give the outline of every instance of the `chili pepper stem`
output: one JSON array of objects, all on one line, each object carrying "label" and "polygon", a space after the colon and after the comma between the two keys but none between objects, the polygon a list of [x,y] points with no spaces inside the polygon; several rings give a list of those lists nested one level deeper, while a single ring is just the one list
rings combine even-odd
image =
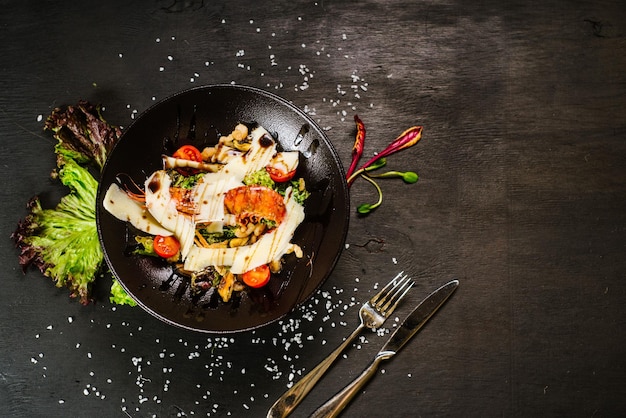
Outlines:
[{"label": "chili pepper stem", "polygon": [[370,212],[375,209],[382,204],[383,198],[382,191],[379,185],[370,177],[364,174],[360,175],[375,187],[378,193],[378,199],[376,203],[372,204],[363,204],[358,207],[357,211],[362,214],[366,214]]},{"label": "chili pepper stem", "polygon": [[377,159],[371,164],[367,166],[364,166],[360,169],[349,176],[347,181],[349,186],[356,178],[356,177],[367,172],[376,170],[386,165],[386,158],[382,157]]},{"label": "chili pepper stem", "polygon": [[347,180],[348,186],[350,186],[355,179],[364,172],[364,169],[358,169],[360,170],[356,170],[353,174],[349,176]]}]

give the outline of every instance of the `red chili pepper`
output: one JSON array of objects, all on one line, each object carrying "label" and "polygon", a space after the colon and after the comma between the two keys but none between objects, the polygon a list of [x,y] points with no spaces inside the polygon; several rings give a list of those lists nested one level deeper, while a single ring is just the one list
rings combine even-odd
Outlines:
[{"label": "red chili pepper", "polygon": [[[356,173],[362,172],[366,168],[378,160],[394,153],[410,147],[416,144],[421,138],[423,127],[421,126],[414,126],[404,131],[388,146],[382,151],[373,157],[363,165],[361,167]],[[348,178],[348,184],[350,184],[357,176],[353,174]]]},{"label": "red chili pepper", "polygon": [[398,151],[408,148],[416,144],[421,138],[423,127],[421,126],[415,126],[406,130],[402,133],[384,150],[377,156],[378,158],[387,156]]},{"label": "red chili pepper", "polygon": [[345,178],[349,179],[351,175],[352,175],[363,152],[366,133],[366,130],[364,124],[360,118],[355,113],[354,118],[357,130],[356,136],[352,151],[352,161]]}]

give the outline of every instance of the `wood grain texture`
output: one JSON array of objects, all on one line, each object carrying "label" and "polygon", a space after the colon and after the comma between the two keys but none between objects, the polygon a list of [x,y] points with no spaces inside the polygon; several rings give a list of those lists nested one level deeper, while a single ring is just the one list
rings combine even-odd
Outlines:
[{"label": "wood grain texture", "polygon": [[[0,157],[3,250],[0,255],[4,267],[0,312],[0,416],[262,416],[287,385],[312,367],[356,326],[358,307],[375,288],[403,269],[418,279],[408,301],[398,309],[398,319],[431,290],[452,277],[462,281],[457,293],[423,330],[367,387],[342,416],[505,417],[552,416],[609,417],[626,415],[624,340],[626,285],[626,7],[618,0],[438,2],[426,1],[187,1],[74,3],[61,6],[56,2],[8,2],[0,16],[0,140],[5,148]],[[39,193],[50,206],[66,191],[48,178],[54,164],[51,138],[42,132],[42,120],[55,106],[85,99],[105,104],[107,120],[125,127],[157,100],[194,85],[232,82],[254,86],[279,94],[305,110],[324,128],[347,167],[354,134],[353,113],[358,113],[368,127],[365,156],[372,156],[410,125],[424,125],[424,138],[412,149],[389,158],[389,169],[418,171],[421,180],[414,185],[382,180],[384,204],[366,219],[352,214],[347,246],[326,285],[311,303],[281,322],[255,332],[221,338],[191,334],[160,323],[138,309],[112,308],[106,300],[107,283],[100,284],[98,304],[83,308],[36,272],[21,273],[10,236],[30,197]],[[292,416],[305,417],[362,370],[385,338],[368,330]],[[377,199],[367,182],[356,181],[351,190],[352,206]]]}]

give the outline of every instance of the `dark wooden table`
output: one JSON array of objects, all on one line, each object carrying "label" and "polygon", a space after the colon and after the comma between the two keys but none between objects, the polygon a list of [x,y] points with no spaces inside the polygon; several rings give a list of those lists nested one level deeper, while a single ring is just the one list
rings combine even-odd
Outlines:
[{"label": "dark wooden table", "polygon": [[[405,349],[383,368],[345,412],[344,417],[519,416],[613,417],[626,415],[626,355],[624,332],[626,324],[626,7],[622,1],[495,1],[472,2],[380,1],[190,1],[97,2],[3,1],[0,22],[0,112],[3,272],[0,299],[0,415],[10,417],[119,417],[262,416],[281,393],[333,349],[358,324],[357,311],[375,287],[404,269],[418,284],[394,316],[402,319],[423,296],[452,277],[462,281],[458,292]],[[52,108],[85,99],[105,105],[108,121],[125,127],[153,103],[181,90],[200,85],[233,82],[273,91],[303,109],[325,129],[347,167],[353,140],[355,112],[368,124],[366,155],[373,155],[411,124],[425,126],[420,144],[389,159],[390,168],[417,170],[421,179],[414,186],[386,180],[383,206],[364,219],[352,214],[346,248],[330,278],[311,302],[285,319],[258,330],[225,336],[193,333],[163,324],[139,308],[111,306],[102,284],[97,302],[84,308],[34,270],[22,275],[10,235],[26,212],[25,203],[36,193],[51,207],[66,191],[48,177],[54,166],[53,139],[41,129]],[[360,372],[388,336],[366,331],[292,416],[304,417]],[[376,198],[368,183],[358,181],[351,189],[352,208]]]}]

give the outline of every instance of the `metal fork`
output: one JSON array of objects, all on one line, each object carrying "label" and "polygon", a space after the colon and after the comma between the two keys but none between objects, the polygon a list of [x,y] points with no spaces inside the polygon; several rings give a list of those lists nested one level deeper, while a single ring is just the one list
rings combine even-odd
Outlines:
[{"label": "metal fork", "polygon": [[282,395],[272,406],[268,412],[267,418],[286,418],[304,398],[344,350],[365,327],[372,328],[379,328],[395,309],[400,301],[415,283],[401,272],[379,292],[363,305],[359,311],[360,325],[337,348],[312,370]]}]

